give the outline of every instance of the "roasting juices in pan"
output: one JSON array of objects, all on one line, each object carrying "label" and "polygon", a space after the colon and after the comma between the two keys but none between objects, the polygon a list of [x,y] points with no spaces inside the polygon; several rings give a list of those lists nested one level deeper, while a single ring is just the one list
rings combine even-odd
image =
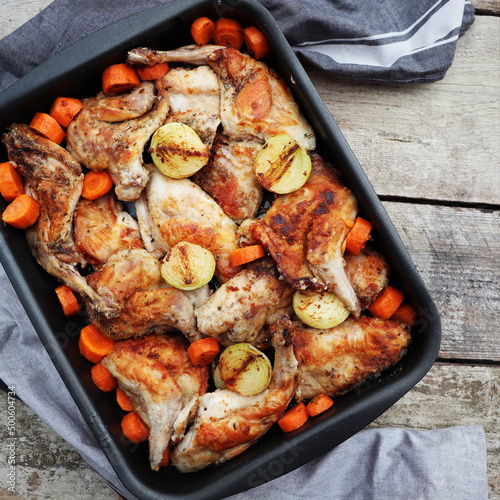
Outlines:
[{"label": "roasting juices in pan", "polygon": [[150,467],[155,470],[172,465],[181,472],[192,472],[230,460],[256,442],[276,423],[285,433],[297,430],[309,419],[333,407],[335,399],[397,363],[406,352],[416,313],[391,280],[391,269],[373,239],[371,223],[359,215],[357,199],[335,169],[317,150],[315,135],[282,78],[262,60],[270,52],[265,37],[253,26],[244,26],[234,19],[197,19],[190,28],[194,44],[165,52],[142,47],[129,52],[127,60],[109,67],[103,74],[102,92],[85,98],[59,97],[48,113],[37,111],[31,124],[12,124],[2,135],[9,161],[0,165],[0,191],[9,204],[2,215],[3,221],[25,231],[29,247],[39,264],[62,283],[57,290],[63,313],[70,317],[84,307],[90,323],[79,335],[80,353],[92,364],[92,379],[105,392],[116,391],[124,435],[135,444],[148,440]]}]

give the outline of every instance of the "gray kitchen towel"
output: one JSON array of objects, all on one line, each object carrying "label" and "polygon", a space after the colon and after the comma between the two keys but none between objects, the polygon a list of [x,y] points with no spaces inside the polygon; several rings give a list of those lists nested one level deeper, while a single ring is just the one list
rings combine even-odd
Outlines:
[{"label": "gray kitchen towel", "polygon": [[[457,39],[473,22],[474,13],[470,4],[461,0],[378,0],[329,1],[325,0],[261,0],[271,12],[300,57],[334,75],[353,79],[395,82],[433,81],[442,78],[452,63]],[[476,426],[440,429],[422,432],[399,429],[371,429],[360,432],[330,452],[307,465],[282,477],[277,477],[279,467],[265,471],[267,483],[234,496],[234,500],[261,497],[279,499],[401,499],[486,499],[488,495],[485,436],[482,428]],[[134,498],[119,481],[68,392],[26,315],[3,269],[0,264],[0,378],[53,429],[77,450],[92,468],[126,498]],[[56,0],[37,16],[0,42],[0,92],[42,62],[68,45],[112,22],[139,11],[165,2],[158,0],[122,0],[119,5],[109,0]],[[227,5],[236,5],[239,0],[226,0]]]},{"label": "gray kitchen towel", "polygon": [[[452,63],[458,37],[469,28],[474,19],[474,9],[469,2],[462,0],[306,0],[259,0],[268,9],[300,58],[336,76],[357,80],[396,82],[428,82],[442,79]],[[106,25],[142,10],[162,4],[169,0],[121,0],[119,6],[111,0],[55,0],[49,6],[20,28],[0,41],[0,93],[21,76],[68,45]],[[222,15],[238,4],[238,0],[226,0],[220,9]]]}]

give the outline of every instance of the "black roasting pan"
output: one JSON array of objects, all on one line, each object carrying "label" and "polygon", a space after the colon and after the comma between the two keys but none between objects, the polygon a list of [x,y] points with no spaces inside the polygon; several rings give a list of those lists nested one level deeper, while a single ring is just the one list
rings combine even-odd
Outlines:
[{"label": "black roasting pan", "polygon": [[[334,407],[324,414],[312,419],[302,428],[286,435],[276,426],[246,452],[225,464],[195,473],[181,474],[171,467],[155,472],[150,470],[147,455],[147,445],[132,445],[122,438],[119,422],[121,414],[111,395],[100,392],[92,383],[88,364],[78,352],[78,332],[88,321],[83,313],[69,319],[63,316],[53,290],[58,283],[38,266],[28,248],[23,231],[0,224],[0,259],[40,338],[92,431],[122,482],[133,494],[142,499],[215,499],[254,487],[286,473],[327,452],[369,424],[412,388],[429,370],[436,358],[440,343],[440,321],[436,308],[399,237],[360,165],[310,80],[268,11],[254,0],[176,0],[123,19],[77,42],[36,68],[0,95],[0,132],[12,123],[29,123],[35,111],[47,111],[56,96],[87,97],[100,91],[100,76],[103,69],[112,63],[125,61],[127,50],[140,46],[168,49],[190,43],[189,26],[196,17],[205,15],[211,18],[230,17],[255,26],[266,34],[272,49],[272,56],[265,61],[277,70],[291,89],[302,111],[316,131],[319,149],[323,156],[334,164],[358,199],[361,214],[374,224],[374,239],[390,263],[395,281],[419,313],[420,318],[413,328],[413,341],[401,362],[377,379],[336,400]],[[3,145],[0,149],[0,161],[7,161]],[[2,212],[6,205],[1,199],[0,206]]]}]

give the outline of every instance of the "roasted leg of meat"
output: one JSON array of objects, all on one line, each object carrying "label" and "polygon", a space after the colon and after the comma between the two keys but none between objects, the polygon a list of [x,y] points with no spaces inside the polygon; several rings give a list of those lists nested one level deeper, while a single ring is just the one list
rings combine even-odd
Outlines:
[{"label": "roasted leg of meat", "polygon": [[267,333],[262,329],[268,320],[278,311],[282,312],[286,308],[291,305],[293,288],[279,278],[274,265],[271,260],[266,259],[258,262],[252,266],[240,272],[220,287],[196,312],[198,331],[218,339],[224,346],[239,342],[248,342],[259,346],[267,343]]},{"label": "roasted leg of meat", "polygon": [[147,65],[153,65],[158,63],[167,62],[171,63],[174,62],[187,63],[195,65],[207,65],[206,57],[215,50],[223,48],[223,46],[213,45],[199,45],[194,44],[167,51],[160,51],[145,47],[136,48],[128,52],[127,61],[132,64]]},{"label": "roasted leg of meat", "polygon": [[130,93],[119,96],[110,96],[100,93],[95,97],[83,99],[84,107],[72,121],[67,130],[67,148],[77,160],[91,170],[107,170],[113,178],[117,198],[124,201],[136,200],[148,179],[148,172],[144,167],[142,159],[143,149],[155,130],[163,124],[169,109],[168,99],[163,80],[157,80],[157,95],[153,82],[144,82]]},{"label": "roasted leg of meat", "polygon": [[66,150],[52,141],[44,138],[26,125],[13,124],[2,138],[8,150],[9,159],[14,162],[25,180],[27,191],[40,203],[40,215],[38,221],[25,231],[31,251],[40,265],[49,273],[86,298],[100,314],[106,317],[113,317],[117,311],[117,304],[109,294],[101,295],[88,285],[86,280],[77,269],[76,265],[86,265],[85,260],[76,247],[73,237],[73,216],[82,190],[83,176],[80,165]]},{"label": "roasted leg of meat", "polygon": [[228,389],[207,393],[201,397],[196,417],[182,440],[174,449],[171,455],[172,463],[180,472],[193,472],[209,466],[222,463],[240,454],[259,439],[283,414],[294,394],[296,385],[297,362],[294,355],[292,344],[286,333],[281,332],[274,337],[276,352],[272,379],[268,388],[255,396],[243,396]]},{"label": "roasted leg of meat", "polygon": [[131,398],[134,410],[138,413],[150,429],[149,444],[150,465],[153,470],[158,470],[163,459],[164,452],[168,446],[183,436],[188,420],[197,410],[198,398],[207,391],[208,383],[208,367],[195,367],[190,361],[187,351],[187,341],[174,333],[168,335],[153,335],[117,342],[112,350],[101,363],[117,378],[120,386]]},{"label": "roasted leg of meat", "polygon": [[397,363],[405,352],[410,340],[409,327],[401,322],[368,317],[356,318],[350,317],[341,324],[333,328],[325,330],[310,328],[298,322],[293,322],[289,326],[294,339],[294,349],[299,365],[299,376],[296,397],[299,401],[309,399],[320,393],[326,393],[332,397],[345,394],[370,377],[378,376],[380,372]]},{"label": "roasted leg of meat", "polygon": [[357,203],[351,192],[342,184],[331,166],[327,164],[317,155],[312,155],[313,168],[309,179],[303,187],[289,194],[278,196],[263,218],[256,220],[250,228],[251,237],[265,246],[275,261],[281,274],[291,285],[298,289],[309,289],[319,291],[327,289],[336,293],[350,311],[356,315],[360,313],[360,304],[345,272],[342,244],[349,230],[349,223],[355,220],[357,209]]}]

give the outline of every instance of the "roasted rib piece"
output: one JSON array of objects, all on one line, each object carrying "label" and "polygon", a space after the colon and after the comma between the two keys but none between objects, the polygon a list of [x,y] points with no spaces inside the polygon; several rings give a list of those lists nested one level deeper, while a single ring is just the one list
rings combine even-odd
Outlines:
[{"label": "roasted rib piece", "polygon": [[67,148],[77,160],[91,170],[107,170],[113,179],[118,200],[129,201],[137,199],[148,180],[148,171],[143,167],[142,155],[144,147],[156,129],[163,124],[169,109],[168,99],[163,80],[159,79],[156,84],[157,94],[153,82],[144,82],[130,93],[119,96],[111,96],[100,93],[95,97],[83,99],[84,107],[72,121],[67,130]]},{"label": "roasted rib piece", "polygon": [[178,122],[186,124],[195,130],[205,144],[211,146],[220,122],[220,100],[218,79],[214,72],[207,66],[200,66],[193,69],[179,67],[171,69],[164,79],[169,97],[170,109],[165,123]]},{"label": "roasted rib piece", "polygon": [[211,251],[216,259],[216,274],[220,280],[226,281],[237,273],[239,269],[232,266],[229,261],[229,254],[237,248],[236,237],[236,225],[222,210],[213,199],[198,186],[189,179],[173,179],[166,176],[157,170],[152,173],[151,178],[143,194],[136,204],[136,211],[138,216],[141,233],[147,249],[151,251],[159,250],[160,254],[165,253],[178,242],[185,241],[197,244]]},{"label": "roasted rib piece", "polygon": [[278,196],[263,218],[256,220],[250,227],[251,237],[265,246],[277,264],[279,271],[290,284],[298,289],[329,290],[335,292],[353,314],[360,315],[360,305],[352,286],[346,276],[342,251],[342,244],[349,230],[349,222],[354,221],[357,210],[357,203],[351,192],[342,184],[331,166],[326,163],[315,153],[312,158],[312,172],[309,179],[303,187],[289,194]]},{"label": "roasted rib piece", "polygon": [[127,249],[114,252],[97,271],[88,277],[89,284],[98,292],[110,295],[119,305],[119,315],[109,319],[89,302],[87,308],[91,322],[110,338],[121,339],[142,335],[178,330],[191,339],[199,338],[199,334],[195,329],[194,309],[190,299],[180,290],[171,287],[165,288],[162,282],[160,270],[160,263],[154,256],[143,249]]},{"label": "roasted rib piece", "polygon": [[76,247],[73,237],[73,215],[82,190],[83,175],[79,164],[66,150],[52,141],[44,138],[26,125],[13,124],[2,138],[8,150],[9,159],[14,162],[25,180],[26,190],[40,203],[40,215],[38,221],[25,231],[31,251],[40,265],[49,273],[83,296],[105,317],[113,317],[117,311],[117,304],[108,294],[101,295],[89,286],[86,280],[77,269],[77,265],[85,266],[86,262]]},{"label": "roasted rib piece", "polygon": [[117,250],[129,248],[143,248],[138,223],[131,215],[124,211],[120,203],[116,201],[114,194],[110,192],[92,201],[83,198],[77,203],[74,219],[74,235],[77,248],[88,263],[98,266],[106,262],[107,258]]},{"label": "roasted rib piece", "polygon": [[280,315],[291,305],[293,290],[288,284],[280,280],[273,262],[269,259],[257,261],[254,265],[243,270],[220,287],[214,293],[201,307],[196,310],[197,325],[200,332],[215,338],[223,345],[228,345],[239,342],[248,342],[254,345],[262,345],[267,343],[267,334],[263,329],[264,325],[278,313]]},{"label": "roasted rib piece", "polygon": [[254,172],[254,163],[255,157],[260,147],[258,143],[246,141],[231,141],[226,137],[218,135],[212,148],[210,162],[193,176],[193,181],[197,184],[213,198],[215,199],[226,215],[238,223],[256,215],[262,199],[263,188],[256,178]]},{"label": "roasted rib piece", "polygon": [[192,364],[186,351],[188,344],[184,338],[175,334],[153,335],[117,342],[102,364],[118,379],[119,384],[131,398],[134,410],[138,413],[150,429],[149,444],[150,465],[153,470],[158,470],[166,448],[177,441],[183,436],[188,421],[197,410],[199,396],[206,392],[208,385],[208,367],[196,367]]},{"label": "roasted rib piece", "polygon": [[379,293],[388,285],[389,279],[389,266],[383,255],[375,251],[366,248],[356,256],[347,253],[345,254],[346,274],[359,300],[362,309],[367,309],[376,298]]},{"label": "roasted rib piece", "polygon": [[163,62],[174,62],[187,63],[195,65],[205,65],[207,56],[215,50],[223,48],[223,46],[213,45],[199,45],[194,44],[167,51],[160,51],[145,47],[136,48],[128,52],[127,61],[132,64],[147,65],[152,65]]},{"label": "roasted rib piece", "polygon": [[296,399],[300,401],[309,399],[322,392],[332,397],[345,394],[370,377],[378,376],[380,372],[397,363],[405,352],[410,340],[409,327],[400,322],[368,317],[357,318],[350,317],[341,324],[331,329],[321,330],[307,327],[298,321],[288,325],[294,339],[294,349],[299,365]]},{"label": "roasted rib piece", "polygon": [[272,379],[268,388],[255,396],[243,396],[228,389],[205,394],[201,396],[197,414],[191,426],[180,443],[174,448],[171,454],[172,464],[182,472],[191,472],[222,463],[240,454],[259,439],[284,412],[293,396],[296,386],[297,362],[294,355],[292,344],[286,332],[281,332],[274,337],[276,352]]},{"label": "roasted rib piece", "polygon": [[233,140],[258,140],[263,143],[270,137],[280,134],[288,134],[307,149],[311,150],[315,148],[315,137],[314,132],[302,115],[293,97],[283,81],[277,74],[264,63],[256,60],[232,48],[222,48],[213,51],[207,57],[207,62],[219,77],[221,85],[221,118],[224,134]]}]

